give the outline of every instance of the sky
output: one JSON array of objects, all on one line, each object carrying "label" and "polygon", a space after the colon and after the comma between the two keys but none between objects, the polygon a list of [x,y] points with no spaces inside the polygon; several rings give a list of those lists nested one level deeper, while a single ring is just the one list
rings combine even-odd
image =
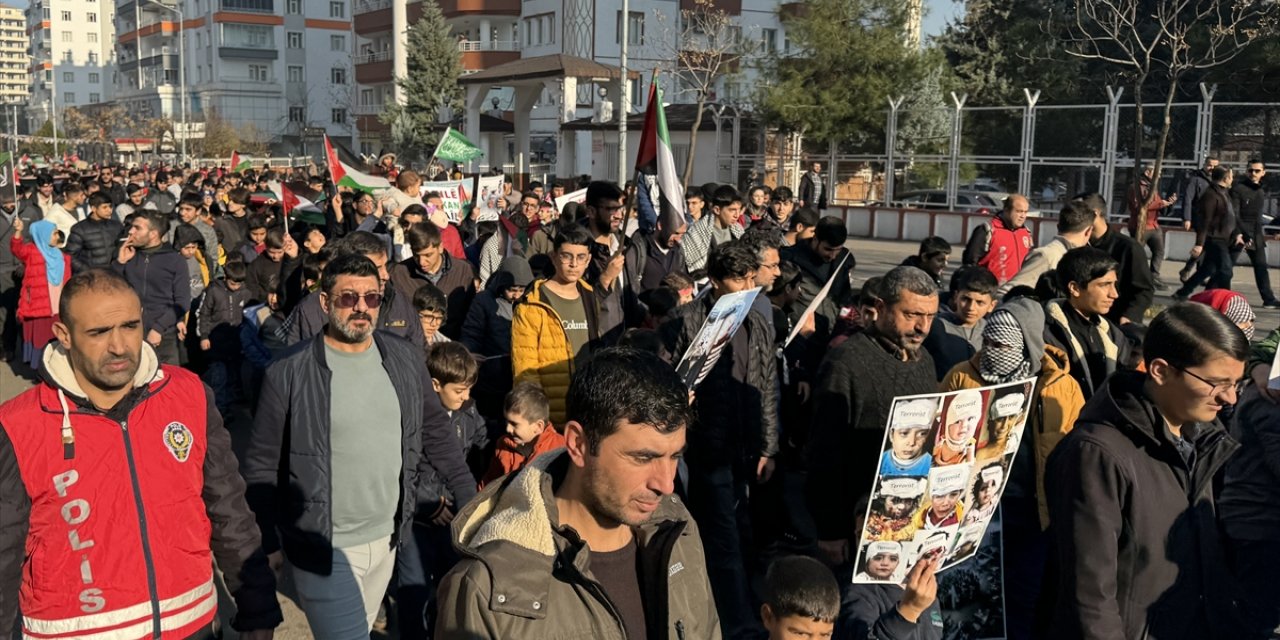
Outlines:
[{"label": "sky", "polygon": [[940,34],[949,22],[954,22],[963,14],[964,8],[963,2],[954,0],[925,0],[925,14],[922,24],[922,32],[925,37]]}]

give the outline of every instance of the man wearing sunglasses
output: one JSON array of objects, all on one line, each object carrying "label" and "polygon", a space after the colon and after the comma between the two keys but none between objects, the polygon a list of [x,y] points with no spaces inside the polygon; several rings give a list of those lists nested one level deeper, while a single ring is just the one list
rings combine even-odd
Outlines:
[{"label": "man wearing sunglasses", "polygon": [[[386,330],[423,348],[425,341],[418,315],[412,304],[411,297],[400,293],[393,286],[389,286],[388,247],[386,242],[373,233],[357,230],[330,244],[335,257],[348,254],[362,255],[372,261],[377,267],[381,284],[379,314],[374,320],[377,328]],[[318,292],[314,292],[301,299],[289,315],[281,329],[280,334],[288,345],[292,345],[311,338],[323,331],[328,319],[322,307]]]},{"label": "man wearing sunglasses", "polygon": [[441,475],[461,506],[476,494],[476,484],[426,370],[421,348],[377,330],[383,301],[385,268],[363,254],[347,253],[326,264],[316,296],[326,320],[323,331],[267,368],[243,469],[249,499],[263,535],[263,547],[277,571],[287,556],[313,638],[367,638],[392,575],[397,541],[410,533],[419,476],[428,464]]},{"label": "man wearing sunglasses", "polygon": [[1243,176],[1233,182],[1231,189],[1231,195],[1236,205],[1239,229],[1243,232],[1245,243],[1243,247],[1234,247],[1230,253],[1231,261],[1233,265],[1242,251],[1247,254],[1252,265],[1255,279],[1264,307],[1273,309],[1280,308],[1280,303],[1272,291],[1266,256],[1266,235],[1263,228],[1263,214],[1267,208],[1269,197],[1262,183],[1266,174],[1265,165],[1260,159],[1255,158],[1250,160]]},{"label": "man wearing sunglasses", "polygon": [[1216,514],[1213,479],[1240,446],[1225,430],[1217,416],[1225,406],[1236,404],[1250,346],[1244,334],[1226,317],[1207,305],[1187,303],[1172,306],[1152,321],[1143,347],[1146,372],[1120,371],[1108,378],[1081,413],[1072,430],[1049,456],[1045,475],[1053,553],[1058,571],[1057,594],[1047,594],[1056,605],[1043,638],[1250,638],[1237,628],[1233,598],[1237,585],[1229,583]]}]

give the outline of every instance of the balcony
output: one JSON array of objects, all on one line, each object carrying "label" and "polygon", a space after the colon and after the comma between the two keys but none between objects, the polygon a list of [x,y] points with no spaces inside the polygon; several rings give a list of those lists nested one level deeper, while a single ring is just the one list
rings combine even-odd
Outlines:
[{"label": "balcony", "polygon": [[382,51],[369,51],[353,56],[353,64],[359,65],[376,62],[386,61],[392,59],[392,50],[384,50]]},{"label": "balcony", "polygon": [[392,0],[355,0],[353,3],[353,15],[359,15],[380,10],[389,9],[392,5]]},{"label": "balcony", "polygon": [[377,33],[390,31],[392,27],[392,14],[389,3],[381,0],[370,0],[370,4],[384,4],[385,6],[361,10],[362,3],[357,2],[354,18],[354,30],[356,34],[364,36]]},{"label": "balcony", "polygon": [[462,52],[498,51],[507,52],[520,52],[520,43],[517,41],[506,41],[492,40],[485,42],[474,40],[458,41],[458,49]]},{"label": "balcony", "polygon": [[370,85],[387,83],[393,80],[392,60],[387,59],[369,62],[361,64],[356,64],[355,69],[356,83],[364,85]]},{"label": "balcony", "polygon": [[[498,15],[519,16],[521,12],[521,0],[439,0],[439,5],[445,17],[450,18],[465,14],[488,15]],[[419,8],[418,13],[422,13]]]},{"label": "balcony", "polygon": [[386,104],[368,104],[366,105],[357,105],[352,108],[352,113],[357,116],[380,116],[386,109]]},{"label": "balcony", "polygon": [[461,57],[463,69],[469,72],[483,70],[495,66],[520,59],[521,53],[517,50],[484,49],[486,50],[463,51]]},{"label": "balcony", "polygon": [[258,13],[272,15],[275,13],[274,0],[219,0],[219,10],[222,11],[246,13]]}]

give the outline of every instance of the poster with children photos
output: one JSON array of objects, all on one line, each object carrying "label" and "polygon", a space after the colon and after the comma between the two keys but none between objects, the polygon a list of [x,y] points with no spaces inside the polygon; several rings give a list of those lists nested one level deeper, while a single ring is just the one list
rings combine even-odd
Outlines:
[{"label": "poster with children photos", "polygon": [[912,567],[923,557],[941,554],[940,572],[975,556],[994,515],[1024,432],[1033,396],[1034,379],[1027,380],[944,393],[894,398],[878,468],[855,561],[854,583],[901,583]]}]

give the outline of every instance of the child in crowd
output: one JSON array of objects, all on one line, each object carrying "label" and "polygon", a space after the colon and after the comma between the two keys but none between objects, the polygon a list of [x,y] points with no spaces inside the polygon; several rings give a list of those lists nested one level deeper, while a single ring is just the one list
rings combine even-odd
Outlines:
[{"label": "child in crowd", "polygon": [[995,307],[994,297],[998,284],[994,275],[984,267],[974,265],[960,268],[951,276],[949,306],[941,308],[923,345],[933,358],[937,375],[940,381],[955,365],[970,360],[982,347],[982,333],[986,323],[986,317]]},{"label": "child in crowd", "polygon": [[549,404],[546,394],[535,384],[528,381],[517,383],[507,395],[503,405],[506,424],[506,434],[496,444],[493,460],[481,483],[481,487],[506,475],[519,471],[536,457],[564,446],[564,437],[554,429],[549,419]]},{"label": "child in crowd", "polygon": [[59,249],[58,231],[54,223],[44,220],[33,222],[29,231],[30,242],[23,241],[23,219],[15,216],[13,223],[13,233],[9,240],[12,254],[24,268],[22,280],[18,294],[17,317],[22,326],[22,360],[33,369],[39,369],[41,356],[44,346],[55,338],[54,326],[59,320],[58,307],[62,286],[71,275],[71,258]]},{"label": "child in crowd", "polygon": [[931,236],[922,240],[917,255],[910,256],[902,262],[902,266],[912,266],[923,270],[933,278],[938,287],[942,288],[942,280],[941,275],[948,263],[952,248],[949,242],[938,236]]},{"label": "child in crowd", "polygon": [[266,217],[260,214],[249,215],[247,221],[247,237],[242,244],[238,247],[238,251],[246,264],[251,263],[267,249],[266,241],[268,224]]},{"label": "child in crowd", "polygon": [[[397,561],[400,634],[403,638],[428,638],[427,631],[431,626],[425,621],[434,619],[434,595],[442,577],[458,561],[450,539],[450,525],[459,507],[440,474],[429,463],[421,478],[417,515],[413,524],[413,537],[403,541]],[[489,440],[484,420],[470,401],[470,391],[477,379],[479,367],[476,360],[464,346],[456,342],[445,342],[430,346],[427,356],[427,367],[440,402],[449,417],[452,432],[457,434],[465,455],[485,449]]]},{"label": "child in crowd", "polygon": [[[286,317],[280,307],[278,294],[273,292],[280,282],[278,276],[270,282],[272,292],[268,293],[266,302],[244,308],[239,333],[241,351],[243,355],[242,378],[250,407],[256,407],[257,395],[265,370],[288,346],[282,335]],[[317,282],[320,274],[316,272],[306,276],[308,284],[313,278]],[[242,261],[228,261],[226,267],[234,263],[244,266]]]},{"label": "child in crowd", "polygon": [[424,283],[415,293],[412,301],[422,327],[426,347],[430,349],[432,345],[451,341],[440,330],[447,318],[447,300],[444,294],[440,289],[429,283]]},{"label": "child in crowd", "polygon": [[789,640],[795,638],[831,638],[841,604],[840,589],[830,570],[818,560],[798,555],[779,558],[770,565],[765,578],[763,603],[761,607],[761,617],[771,640]]},{"label": "child in crowd", "polygon": [[213,281],[206,289],[196,312],[196,333],[201,351],[205,354],[208,364],[204,377],[214,392],[216,405],[225,415],[231,408],[231,404],[241,395],[241,343],[239,331],[249,293],[244,284],[248,267],[238,260],[232,260],[224,266],[222,278]]}]

